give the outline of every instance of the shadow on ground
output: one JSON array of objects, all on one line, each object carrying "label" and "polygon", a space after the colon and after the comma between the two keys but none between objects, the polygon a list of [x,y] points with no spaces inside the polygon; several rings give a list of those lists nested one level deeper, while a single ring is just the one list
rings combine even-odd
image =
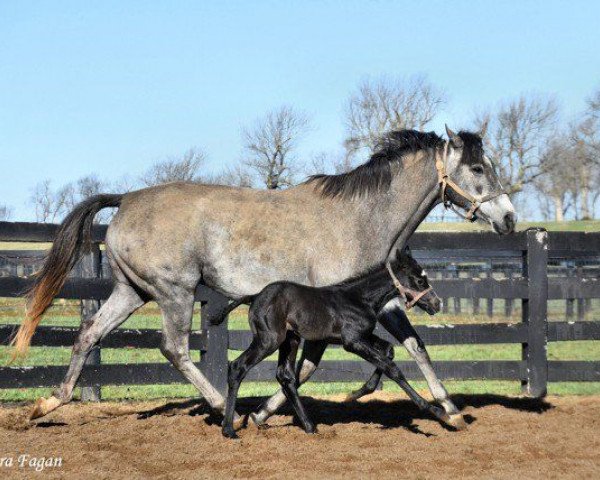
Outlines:
[{"label": "shadow on ground", "polygon": [[[308,397],[301,398],[312,420],[318,425],[330,425],[354,423],[378,424],[383,428],[404,428],[418,434],[430,435],[419,430],[413,421],[417,419],[433,419],[428,414],[419,410],[411,401],[402,399],[391,401],[373,399],[362,402],[340,402]],[[477,409],[497,404],[507,409],[540,414],[552,408],[552,404],[542,399],[522,398],[488,394],[479,394],[475,395],[456,395],[452,398],[460,409]],[[146,419],[156,415],[170,415],[187,414],[191,416],[206,415],[205,421],[210,424],[220,424],[222,419],[221,415],[213,413],[204,400],[193,400],[171,402],[154,409],[138,413],[138,419]],[[268,397],[247,397],[238,399],[237,410],[240,415],[246,415],[257,410]],[[286,405],[280,410],[279,415],[292,416],[294,412],[290,406]],[[465,414],[465,421],[470,424],[477,420],[472,414]]]}]

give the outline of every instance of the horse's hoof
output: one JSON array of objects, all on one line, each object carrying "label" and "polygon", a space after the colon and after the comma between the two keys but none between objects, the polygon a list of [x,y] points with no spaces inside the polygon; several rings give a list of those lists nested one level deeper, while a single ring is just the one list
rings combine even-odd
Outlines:
[{"label": "horse's hoof", "polygon": [[344,401],[347,402],[353,402],[358,400],[361,396],[356,392],[351,392],[345,397]]},{"label": "horse's hoof", "polygon": [[243,416],[243,417],[236,415],[236,418],[234,418],[233,425],[234,430],[237,430],[241,428],[245,428],[247,425],[247,416]]},{"label": "horse's hoof", "polygon": [[317,433],[317,429],[315,425],[314,424],[310,424],[305,427],[305,432],[308,434],[313,434]]},{"label": "horse's hoof", "polygon": [[467,428],[467,424],[464,419],[464,417],[460,414],[451,414],[453,415],[449,415],[449,418],[447,423],[453,427],[458,430],[466,430]]},{"label": "horse's hoof", "polygon": [[54,396],[49,397],[51,398],[46,399],[42,397],[37,400],[30,414],[29,419],[33,420],[44,416],[56,409],[61,405],[61,401]]},{"label": "horse's hoof", "polygon": [[224,429],[222,430],[222,434],[225,438],[234,439],[239,439],[239,437],[235,431],[236,430],[230,429]]},{"label": "horse's hoof", "polygon": [[259,414],[261,413],[256,413],[252,412],[249,416],[253,423],[259,428],[265,428],[267,427],[266,420],[263,415]]}]

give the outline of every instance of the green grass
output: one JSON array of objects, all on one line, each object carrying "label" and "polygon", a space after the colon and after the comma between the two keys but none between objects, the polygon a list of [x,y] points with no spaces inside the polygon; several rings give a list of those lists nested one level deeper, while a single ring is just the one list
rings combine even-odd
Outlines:
[{"label": "green grass", "polygon": [[[518,222],[517,227],[517,231],[523,231],[532,227],[542,227],[549,231],[579,231],[596,232],[600,231],[600,220],[590,220],[588,221],[542,222]],[[424,223],[419,226],[418,231],[459,231],[463,232],[474,231],[490,231],[490,226],[479,223],[470,223],[466,222],[446,222]]]},{"label": "green grass", "polygon": [[[427,348],[434,361],[455,360],[520,360],[521,346],[516,344],[484,345],[431,346]],[[103,387],[103,399],[137,399],[193,397],[197,395],[192,385],[116,386]],[[563,360],[600,361],[600,342],[588,341],[550,343],[548,347],[549,360]],[[521,391],[518,382],[492,381],[446,381],[445,384],[451,393],[475,394],[490,393],[505,395],[517,395]],[[107,364],[126,363],[149,363],[166,361],[157,349],[107,349],[102,349],[102,361]],[[27,366],[68,364],[70,356],[70,348],[33,347],[28,357],[21,365]],[[44,320],[44,325],[79,326],[78,307],[75,302],[58,302]],[[127,321],[121,328],[160,328],[161,318],[155,305],[148,305]],[[549,393],[565,395],[569,394],[580,395],[600,394],[600,383],[563,383],[549,384]],[[302,388],[304,395],[325,395],[343,393],[358,387],[358,383],[309,383]],[[488,317],[467,315],[440,315],[433,319],[426,315],[416,315],[411,318],[417,323],[479,323],[489,321]],[[49,394],[52,389],[0,389],[0,402],[30,401],[40,396]],[[21,300],[0,300],[0,323],[18,323],[22,306]],[[246,382],[241,389],[242,396],[263,396],[272,394],[278,387],[275,382]],[[247,307],[241,307],[232,314],[229,323],[229,328],[248,330]],[[353,360],[357,358],[340,348],[329,348],[324,355],[324,360]],[[395,351],[396,360],[411,360],[406,351],[399,346]],[[5,364],[9,353],[7,347],[0,347],[0,364]],[[386,382],[383,390],[398,391],[396,386],[390,382]],[[413,382],[416,388],[424,392],[427,385],[423,382]],[[229,351],[229,358],[234,359],[241,352]],[[199,361],[199,352],[192,352],[193,361]],[[199,327],[197,314],[194,328]],[[502,316],[495,320],[506,321]],[[276,354],[269,359],[276,360]]]}]

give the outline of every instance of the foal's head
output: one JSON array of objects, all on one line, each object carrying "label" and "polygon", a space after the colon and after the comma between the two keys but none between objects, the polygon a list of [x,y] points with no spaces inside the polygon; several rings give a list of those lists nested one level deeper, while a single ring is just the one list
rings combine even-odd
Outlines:
[{"label": "foal's head", "polygon": [[423,269],[413,257],[407,247],[401,252],[397,254],[395,262],[393,262],[393,269],[401,283],[406,289],[406,299],[409,306],[416,305],[431,315],[439,312],[441,307],[441,300],[429,284],[426,273]]}]

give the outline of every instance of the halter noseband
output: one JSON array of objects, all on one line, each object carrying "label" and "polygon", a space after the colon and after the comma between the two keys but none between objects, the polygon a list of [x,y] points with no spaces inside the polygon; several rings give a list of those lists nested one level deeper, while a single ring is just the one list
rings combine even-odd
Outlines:
[{"label": "halter noseband", "polygon": [[[394,273],[389,263],[390,262],[386,262],[386,266],[394,284],[396,288],[399,292],[404,301],[406,311],[410,310],[420,299],[432,290],[431,286],[426,289],[422,291],[418,292],[414,290],[403,286]],[[409,294],[411,296],[411,300],[407,299]]]},{"label": "halter noseband", "polygon": [[[441,159],[435,156],[435,165],[438,175],[438,183],[440,186],[440,192],[441,200],[445,208],[449,208],[463,218],[469,221],[474,222],[476,218],[475,214],[482,204],[506,193],[503,189],[499,191],[477,198],[465,191],[449,178],[446,168],[448,149],[450,141],[446,141],[444,145],[443,154]],[[446,198],[446,190],[448,186],[458,195],[470,203],[470,207],[465,215],[454,208],[454,204]]]}]

